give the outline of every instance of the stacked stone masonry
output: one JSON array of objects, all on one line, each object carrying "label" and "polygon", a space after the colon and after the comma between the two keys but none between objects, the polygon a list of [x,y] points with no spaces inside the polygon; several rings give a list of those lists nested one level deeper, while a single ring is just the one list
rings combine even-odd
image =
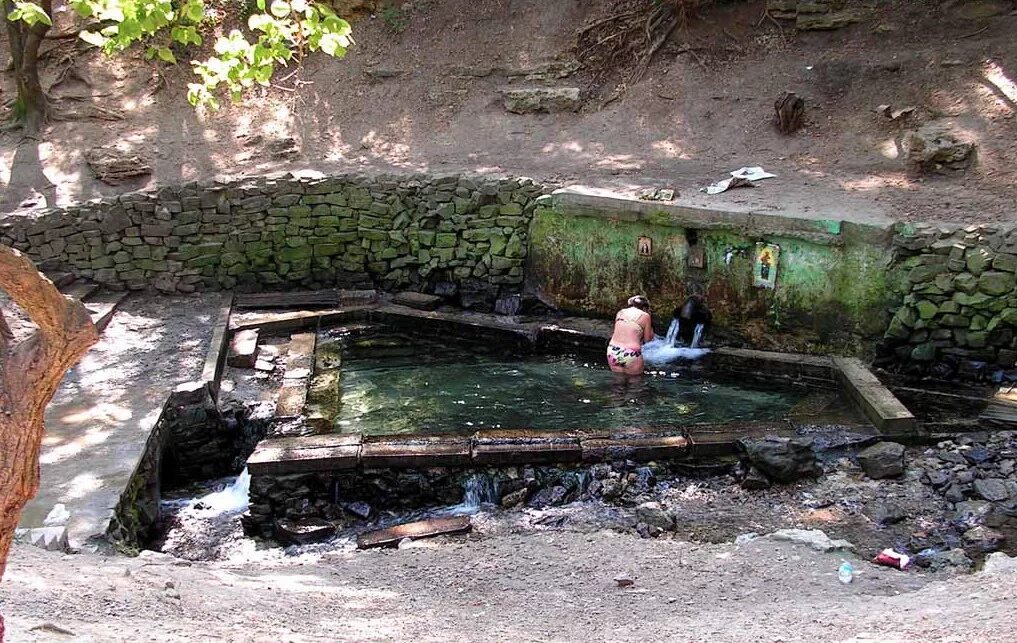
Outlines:
[{"label": "stacked stone masonry", "polygon": [[324,177],[283,176],[208,184],[191,184],[118,196],[65,208],[9,217],[0,224],[0,242],[23,251],[47,269],[64,269],[112,288],[155,289],[166,292],[236,289],[246,291],[273,290],[291,286],[316,287],[339,286],[424,290],[440,281],[496,295],[502,291],[517,291],[522,284],[530,218],[544,187],[528,179],[489,179],[456,175],[432,176],[347,175]]},{"label": "stacked stone masonry", "polygon": [[969,364],[974,362],[1011,369],[1017,360],[1015,337],[1017,323],[1017,230],[992,226],[971,226],[960,228],[949,226],[901,225],[894,239],[895,264],[901,276],[897,279],[903,298],[902,305],[896,310],[885,334],[886,341],[899,361],[930,364],[945,360]]}]

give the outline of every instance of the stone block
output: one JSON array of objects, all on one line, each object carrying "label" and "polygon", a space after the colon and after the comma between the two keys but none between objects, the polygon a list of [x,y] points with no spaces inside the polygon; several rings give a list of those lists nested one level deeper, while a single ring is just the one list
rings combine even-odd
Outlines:
[{"label": "stone block", "polygon": [[254,367],[257,360],[259,332],[255,329],[248,329],[237,332],[231,339],[230,351],[226,362],[232,367],[249,369]]}]

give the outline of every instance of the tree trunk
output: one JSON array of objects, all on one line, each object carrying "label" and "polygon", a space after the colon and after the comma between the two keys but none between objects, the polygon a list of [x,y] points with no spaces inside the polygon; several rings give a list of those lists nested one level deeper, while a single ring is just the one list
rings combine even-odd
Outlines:
[{"label": "tree trunk", "polygon": [[39,452],[44,430],[44,412],[65,374],[98,338],[98,332],[81,302],[63,296],[49,279],[40,273],[29,259],[16,250],[0,245],[0,286],[39,328],[30,336],[11,347],[11,335],[0,311],[0,579],[4,573],[7,557],[23,507],[36,493],[39,480]]},{"label": "tree trunk", "polygon": [[[26,133],[35,134],[46,120],[48,112],[47,97],[41,86],[38,67],[39,49],[50,26],[40,23],[30,26],[22,21],[7,21],[7,15],[13,8],[13,3],[8,0],[3,0],[3,19],[7,26],[17,90],[17,97],[15,107],[15,118],[21,120]],[[47,14],[52,17],[52,0],[42,0],[39,4]]]}]

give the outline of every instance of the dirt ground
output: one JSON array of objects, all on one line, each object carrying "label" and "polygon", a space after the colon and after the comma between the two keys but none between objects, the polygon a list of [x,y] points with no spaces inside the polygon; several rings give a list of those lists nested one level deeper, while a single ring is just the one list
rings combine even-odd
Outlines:
[{"label": "dirt ground", "polygon": [[[881,568],[852,558],[858,571],[855,582],[843,586],[836,578],[843,554],[819,553],[798,545],[761,539],[745,544],[696,545],[675,540],[644,540],[610,531],[530,533],[419,542],[406,549],[362,552],[346,550],[262,560],[258,564],[190,563],[158,553],[136,558],[106,558],[93,554],[63,556],[24,546],[16,547],[0,592],[0,603],[12,641],[179,641],[202,640],[249,641],[491,641],[568,641],[591,640],[644,641],[1010,641],[1016,625],[1013,570],[946,578]],[[623,590],[613,579],[626,574],[635,584]]]},{"label": "dirt ground", "polygon": [[[25,201],[66,203],[121,191],[229,174],[236,175],[309,167],[327,171],[353,168],[524,174],[555,183],[584,183],[630,191],[648,185],[676,187],[684,204],[839,217],[1002,222],[1012,218],[1017,186],[1017,52],[1011,42],[1017,19],[1012,2],[994,2],[990,17],[971,18],[970,2],[882,2],[866,22],[831,32],[800,32],[762,18],[764,0],[716,4],[676,31],[643,78],[607,105],[586,71],[547,84],[580,86],[591,97],[579,113],[519,115],[504,112],[497,89],[543,83],[510,77],[514,72],[572,59],[576,29],[612,11],[610,0],[476,0],[466,12],[457,0],[420,0],[403,14],[404,31],[396,32],[382,15],[355,23],[356,44],[342,61],[311,57],[304,68],[274,88],[215,114],[196,114],[183,100],[189,72],[186,65],[162,70],[128,56],[107,61],[94,51],[74,50],[74,40],[55,41],[56,50],[48,57],[44,85],[49,86],[69,64],[74,72],[50,92],[80,110],[92,105],[122,110],[124,120],[55,122],[38,141],[21,143],[17,133],[0,134],[0,182],[6,186],[3,210]],[[977,144],[977,163],[965,173],[921,178],[906,173],[899,152],[904,130],[943,118]],[[135,149],[154,167],[152,177],[115,187],[98,183],[84,160],[86,150],[111,143]],[[807,126],[791,138],[777,134],[771,124],[774,98],[789,89],[807,97]],[[779,175],[757,187],[709,197],[697,190],[741,166],[757,164]],[[917,108],[912,115],[895,122],[873,111],[880,104]],[[13,96],[13,78],[0,74],[0,100]]]}]

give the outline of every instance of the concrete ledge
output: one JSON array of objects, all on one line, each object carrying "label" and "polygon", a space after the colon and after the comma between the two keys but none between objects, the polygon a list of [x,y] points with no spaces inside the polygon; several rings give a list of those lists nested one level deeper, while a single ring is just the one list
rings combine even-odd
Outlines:
[{"label": "concrete ledge", "polygon": [[688,436],[691,446],[689,454],[693,457],[712,457],[734,455],[738,453],[737,443],[739,439],[750,438],[758,438],[770,435],[782,437],[795,437],[794,429],[787,421],[781,420],[758,422],[738,422],[723,424],[709,424],[691,425],[687,427]]},{"label": "concrete ledge", "polygon": [[334,434],[334,435],[262,440],[246,463],[251,476],[259,475],[284,474],[356,469],[359,463],[363,437],[359,434]]},{"label": "concrete ledge", "polygon": [[833,358],[838,370],[838,379],[850,396],[881,433],[888,434],[910,433],[917,431],[917,423],[914,416],[868,369],[861,361],[855,358],[839,358]]},{"label": "concrete ledge", "polygon": [[473,460],[475,464],[490,465],[531,464],[543,464],[582,461],[582,452],[579,437],[568,432],[547,432],[523,430],[492,430],[477,432],[473,438]]},{"label": "concrete ledge", "polygon": [[[681,205],[673,203],[641,200],[606,190],[580,186],[571,186],[554,191],[551,196],[551,204],[555,211],[568,216],[589,217],[642,222],[703,230],[718,229],[735,230],[748,236],[772,236],[805,240],[822,245],[843,245],[843,220],[758,212],[739,212]],[[892,221],[872,223],[851,221],[851,236],[886,239],[892,227]]]},{"label": "concrete ledge", "polygon": [[593,438],[580,440],[583,462],[590,462],[629,459],[641,461],[673,459],[687,455],[691,447],[691,443],[683,432],[669,435],[644,435],[636,433],[624,434],[615,434],[606,438]]},{"label": "concrete ledge", "polygon": [[472,449],[471,438],[467,436],[414,436],[373,436],[365,439],[361,451],[361,463],[365,469],[380,468],[415,468],[457,466],[467,466],[471,464]]}]

